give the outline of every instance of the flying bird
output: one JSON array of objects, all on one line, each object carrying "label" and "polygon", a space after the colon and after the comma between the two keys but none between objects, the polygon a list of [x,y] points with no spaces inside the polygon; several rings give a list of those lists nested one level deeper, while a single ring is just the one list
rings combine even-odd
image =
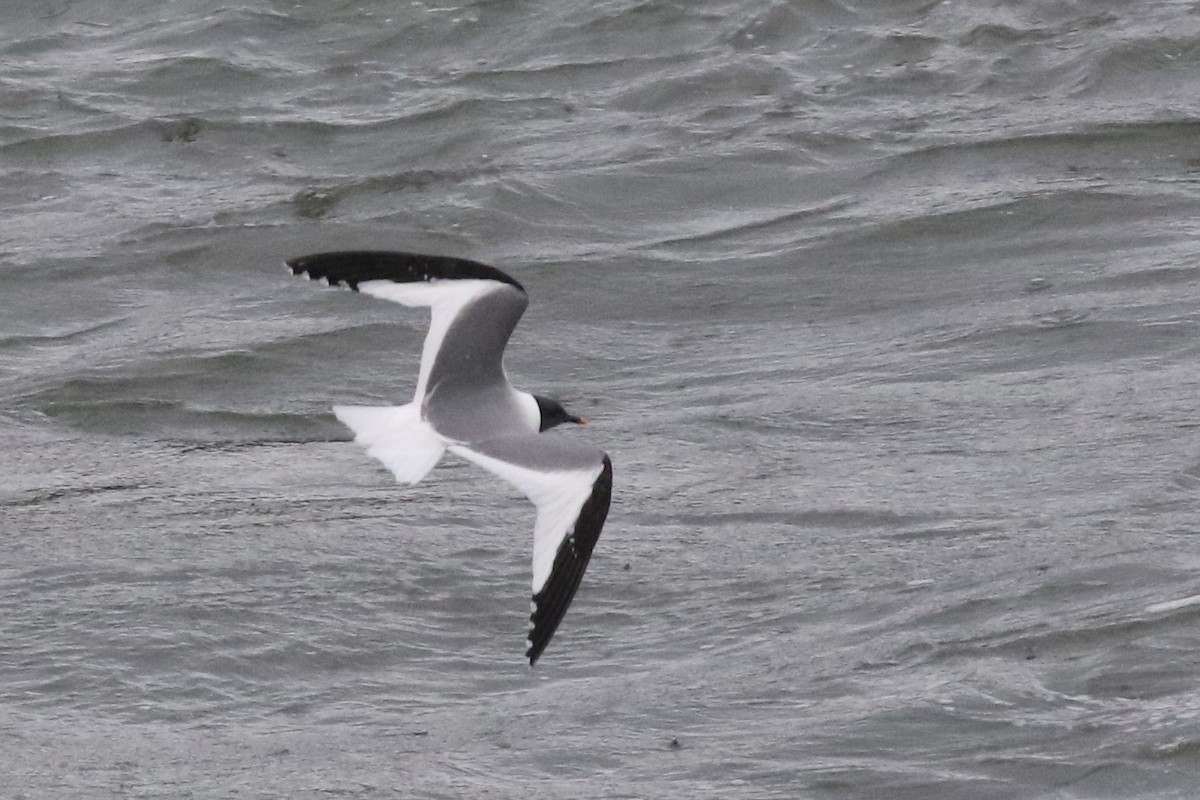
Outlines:
[{"label": "flying bird", "polygon": [[575,595],[607,515],[611,498],[612,466],[607,454],[593,447],[542,433],[563,423],[586,424],[586,419],[568,412],[559,401],[513,388],[502,366],[505,345],[529,302],[523,286],[501,270],[478,262],[451,257],[383,251],[343,251],[303,256],[286,261],[292,273],[412,307],[429,307],[431,314],[412,403],[387,407],[333,406],[334,415],[354,432],[356,442],[386,466],[400,483],[417,484],[448,450],[511,483],[535,505],[537,514],[533,532],[532,603],[526,655],[532,667],[545,649]]}]

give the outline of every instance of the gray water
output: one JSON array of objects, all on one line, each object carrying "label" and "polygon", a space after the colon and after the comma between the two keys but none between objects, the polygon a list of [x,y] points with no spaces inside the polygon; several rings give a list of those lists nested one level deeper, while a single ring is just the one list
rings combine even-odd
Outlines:
[{"label": "gray water", "polygon": [[[1004,2],[511,2],[51,2],[8,3],[0,36],[0,790],[4,798],[1194,798],[1200,790],[1200,256],[1200,3],[1165,0]],[[594,424],[560,433],[607,449],[616,469],[613,509],[576,602],[535,670],[524,662],[532,509],[513,489],[450,457],[418,487],[402,487],[349,442],[330,405],[404,402],[412,391],[425,319],[417,312],[288,277],[281,261],[308,251],[380,246],[477,258],[511,271],[533,297],[506,361],[518,386],[562,397]]]}]

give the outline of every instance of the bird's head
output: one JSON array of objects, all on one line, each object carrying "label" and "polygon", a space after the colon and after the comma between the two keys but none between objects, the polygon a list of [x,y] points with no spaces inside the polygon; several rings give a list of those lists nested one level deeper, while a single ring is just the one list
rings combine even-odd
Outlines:
[{"label": "bird's head", "polygon": [[540,423],[539,432],[543,432],[563,423],[571,423],[585,425],[589,422],[585,417],[574,415],[567,411],[559,401],[539,395],[534,395],[540,412]]}]

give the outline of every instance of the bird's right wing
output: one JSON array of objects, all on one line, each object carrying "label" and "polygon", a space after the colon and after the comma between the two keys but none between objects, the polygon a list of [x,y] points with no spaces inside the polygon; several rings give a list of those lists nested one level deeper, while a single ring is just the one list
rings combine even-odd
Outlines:
[{"label": "bird's right wing", "polygon": [[608,512],[611,497],[612,471],[611,461],[605,453],[592,447],[551,436],[533,435],[499,439],[467,445],[450,445],[450,450],[492,472],[520,489],[538,509],[534,532],[531,626],[526,654],[532,666],[546,647],[575,595]]},{"label": "bird's right wing", "polygon": [[502,271],[479,262],[449,257],[385,251],[340,251],[301,256],[286,261],[293,274],[307,274],[312,280],[324,280],[330,285],[345,285],[354,290],[405,305],[431,308],[430,327],[426,335],[414,399],[419,405],[429,389],[447,377],[466,385],[485,383],[502,374],[502,355],[508,339],[528,304],[527,296],[520,284]]}]

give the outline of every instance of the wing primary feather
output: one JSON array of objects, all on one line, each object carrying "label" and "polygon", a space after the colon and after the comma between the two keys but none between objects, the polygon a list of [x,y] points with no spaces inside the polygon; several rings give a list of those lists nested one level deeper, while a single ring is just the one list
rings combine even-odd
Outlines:
[{"label": "wing primary feather", "polygon": [[581,508],[573,529],[569,531],[559,546],[550,575],[545,584],[532,597],[531,627],[526,654],[532,667],[548,644],[565,614],[579,586],[607,515],[611,499],[612,467],[609,457],[604,455],[602,470],[593,485],[592,492]]},{"label": "wing primary feather", "polygon": [[435,280],[453,280],[474,279],[491,280],[510,285],[524,292],[524,288],[513,278],[495,267],[471,260],[444,256],[387,251],[357,250],[318,253],[289,259],[286,263],[294,275],[306,274],[313,280],[324,280],[331,285],[345,285],[357,292],[359,283],[374,280],[386,280],[398,283],[429,282]]}]

